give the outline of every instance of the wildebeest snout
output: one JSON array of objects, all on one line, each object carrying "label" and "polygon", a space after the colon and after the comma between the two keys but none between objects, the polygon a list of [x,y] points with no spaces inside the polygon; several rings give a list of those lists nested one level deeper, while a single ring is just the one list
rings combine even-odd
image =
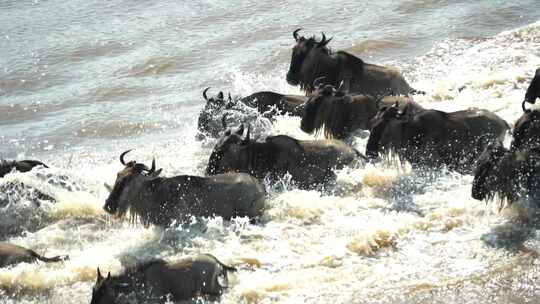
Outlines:
[{"label": "wildebeest snout", "polygon": [[113,203],[111,199],[107,199],[105,204],[103,208],[106,212],[110,214],[114,214],[117,210],[117,206]]}]

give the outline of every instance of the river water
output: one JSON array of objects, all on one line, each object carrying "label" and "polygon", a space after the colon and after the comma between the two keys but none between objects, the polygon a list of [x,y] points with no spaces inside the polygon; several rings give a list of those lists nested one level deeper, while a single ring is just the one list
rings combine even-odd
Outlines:
[{"label": "river water", "polygon": [[[448,172],[411,172],[407,165],[384,164],[338,171],[340,190],[335,196],[296,189],[285,180],[279,187],[269,188],[269,207],[259,225],[240,218],[227,223],[219,218],[202,220],[184,229],[147,228],[107,216],[101,209],[107,194],[102,182],[112,183],[121,166],[117,156],[126,149],[135,149],[130,157],[149,163],[154,156],[167,177],[177,174],[203,174],[214,141],[195,141],[197,115],[203,105],[202,88],[212,86],[211,94],[221,90],[240,96],[263,90],[299,94],[299,89],[286,84],[285,76],[293,43],[292,30],[303,26],[305,35],[320,35],[321,30],[334,39],[329,46],[352,52],[368,62],[397,66],[413,86],[428,93],[416,99],[425,106],[450,111],[475,106],[494,111],[511,123],[521,114],[520,102],[536,68],[540,65],[540,2],[533,0],[499,1],[392,0],[370,1],[186,1],[0,0],[0,157],[9,159],[38,158],[53,169],[8,175],[0,184],[21,181],[57,199],[57,203],[43,202],[39,208],[24,198],[0,207],[0,228],[4,239],[49,255],[70,254],[71,260],[58,264],[24,264],[0,270],[0,303],[89,303],[96,267],[113,273],[136,261],[158,257],[169,260],[206,251],[239,268],[221,302],[227,303],[539,303],[540,237],[536,227],[519,223],[536,211],[523,202],[508,208],[473,200],[470,196],[471,177]],[[269,133],[311,138],[300,131],[298,118],[280,117]],[[46,181],[48,173],[55,182],[63,175],[72,186],[71,191]],[[23,234],[9,235],[16,228],[26,230]],[[365,138],[355,143],[363,151]]]}]

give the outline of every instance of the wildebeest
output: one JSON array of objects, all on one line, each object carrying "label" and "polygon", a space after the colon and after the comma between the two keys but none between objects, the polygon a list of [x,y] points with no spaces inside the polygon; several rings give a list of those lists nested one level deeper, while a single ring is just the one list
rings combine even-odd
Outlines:
[{"label": "wildebeest", "polygon": [[300,188],[309,189],[317,188],[335,180],[333,169],[343,167],[350,164],[355,160],[364,157],[359,152],[338,140],[307,140],[301,141],[285,135],[271,136],[267,137],[264,142],[251,141],[249,127],[245,138],[243,125],[233,132],[229,129],[214,147],[209,159],[206,173],[210,175],[228,172],[245,172],[259,178],[264,178],[269,174],[273,179],[281,177],[287,173],[291,175],[292,179]]},{"label": "wildebeest", "polygon": [[3,160],[1,161],[0,162],[0,178],[5,176],[5,175],[10,173],[11,171],[15,169],[16,171],[23,172],[27,172],[31,170],[35,167],[38,166],[42,166],[46,168],[48,168],[49,167],[40,161],[34,160],[11,161]]},{"label": "wildebeest", "polygon": [[380,108],[398,103],[401,110],[410,114],[414,114],[423,109],[420,105],[408,97],[398,96],[373,97],[369,95],[350,95],[346,94],[339,89],[336,90],[332,85],[319,85],[315,83],[316,90],[310,97],[306,103],[301,122],[301,128],[304,132],[309,133],[318,132],[324,128],[324,134],[326,138],[334,138],[343,139],[349,137],[355,130],[370,130],[370,119],[374,118]]},{"label": "wildebeest", "polygon": [[526,92],[525,97],[522,103],[522,107],[524,112],[515,124],[513,134],[513,141],[511,145],[511,150],[513,151],[527,149],[540,146],[540,111],[533,109],[526,109],[525,103],[535,104],[537,98],[540,97],[540,68],[536,70],[535,75],[530,84]]},{"label": "wildebeest", "polygon": [[32,263],[37,261],[50,262],[59,262],[68,259],[68,256],[57,256],[48,258],[38,254],[34,251],[20,246],[9,243],[4,242],[0,242],[0,267],[4,267],[14,265],[21,263]]},{"label": "wildebeest", "polygon": [[332,84],[336,87],[344,80],[346,90],[350,93],[366,94],[374,96],[397,95],[405,95],[422,93],[411,88],[399,71],[387,67],[366,63],[359,58],[344,51],[332,52],[327,46],[332,39],[326,39],[324,32],[322,35],[322,40],[318,41],[313,37],[307,38],[298,35],[299,28],[292,33],[296,43],[292,51],[290,66],[286,76],[287,82],[293,86],[300,85],[303,90],[309,94],[314,90],[313,83],[315,79],[324,76],[328,84]]},{"label": "wildebeest", "polygon": [[527,149],[535,147],[540,146],[540,112],[537,110],[533,110],[527,109],[517,121],[514,126],[513,134],[513,138],[511,146],[511,151],[522,150]]},{"label": "wildebeest", "polygon": [[152,301],[151,303],[169,303],[168,299],[176,302],[184,300],[190,300],[197,297],[205,297],[212,301],[218,300],[227,286],[222,286],[218,280],[223,277],[223,281],[228,282],[228,272],[235,272],[235,268],[224,264],[212,255],[202,254],[195,257],[187,258],[174,262],[169,263],[163,260],[155,260],[142,263],[136,266],[125,269],[122,273],[112,276],[109,271],[107,277],[103,277],[98,267],[97,278],[92,293],[91,304],[110,304],[119,303],[118,300],[133,295],[137,303],[145,303]]},{"label": "wildebeest", "polygon": [[208,88],[202,93],[207,103],[201,112],[198,119],[198,129],[200,133],[216,138],[220,136],[229,126],[244,123],[249,123],[254,125],[259,115],[263,118],[272,119],[277,115],[283,115],[302,116],[303,106],[308,97],[297,95],[288,95],[267,91],[257,92],[245,97],[234,99],[229,95],[226,100],[223,92],[219,92],[215,97],[207,97]]},{"label": "wildebeest", "polygon": [[509,151],[499,141],[488,146],[479,158],[474,169],[474,178],[472,188],[472,197],[478,200],[493,200],[496,196],[501,200],[506,199],[509,204],[519,199],[528,197],[534,201],[538,202],[540,191],[540,147],[529,149]]},{"label": "wildebeest", "polygon": [[509,128],[508,124],[500,117],[489,111],[474,108],[450,113],[434,110],[424,110],[414,115],[408,115],[400,113],[396,106],[382,109],[376,116],[366,148],[366,155],[371,158],[377,158],[379,153],[387,153],[391,151],[414,165],[434,167],[445,165],[450,169],[465,173],[470,171],[474,162],[489,143],[499,140],[503,140]]},{"label": "wildebeest", "polygon": [[524,100],[522,104],[522,109],[523,107],[524,112],[526,112],[525,106],[525,102],[533,104],[535,104],[537,98],[540,97],[540,68],[539,68],[535,71],[535,75],[532,80],[526,92]]},{"label": "wildebeest", "polygon": [[224,114],[224,110],[229,109],[233,107],[234,103],[232,99],[229,94],[227,101],[225,98],[223,92],[219,92],[215,97],[207,97],[207,91],[211,88],[206,88],[203,92],[203,96],[206,102],[205,107],[201,111],[198,118],[198,129],[201,134],[210,135],[208,136],[217,137],[223,129],[221,123],[222,125],[222,118]]},{"label": "wildebeest", "polygon": [[150,168],[143,164],[132,161],[126,163],[123,158],[130,150],[121,153],[120,161],[125,167],[118,175],[104,206],[105,211],[111,214],[124,215],[129,208],[133,218],[138,220],[144,225],[154,224],[160,226],[168,226],[175,221],[186,222],[191,216],[200,217],[220,216],[227,220],[237,216],[242,217],[246,216],[253,220],[262,214],[265,204],[265,190],[262,184],[255,178],[247,174],[232,173],[206,177],[183,175],[168,178],[160,177],[161,169],[157,170],[154,159]]}]

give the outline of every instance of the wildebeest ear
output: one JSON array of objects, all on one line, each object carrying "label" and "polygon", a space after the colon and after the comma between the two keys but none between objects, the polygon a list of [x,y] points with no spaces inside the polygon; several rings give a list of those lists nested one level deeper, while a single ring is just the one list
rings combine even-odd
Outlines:
[{"label": "wildebeest ear", "polygon": [[97,267],[97,278],[96,283],[97,283],[103,280],[103,276],[101,274],[99,267]]},{"label": "wildebeest ear", "polygon": [[222,99],[224,99],[224,95],[223,92],[220,91],[218,94],[218,99],[224,100]]}]

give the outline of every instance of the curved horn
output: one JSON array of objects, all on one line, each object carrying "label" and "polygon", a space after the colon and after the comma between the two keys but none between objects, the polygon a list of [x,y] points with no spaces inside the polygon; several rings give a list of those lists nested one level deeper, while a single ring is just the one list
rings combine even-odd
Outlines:
[{"label": "curved horn", "polygon": [[523,100],[522,105],[523,112],[527,112],[528,110],[528,108],[527,110],[525,106],[526,100]]},{"label": "curved horn", "polygon": [[155,171],[156,167],[155,157],[154,159],[153,157],[151,168],[150,167],[149,173],[153,173]]},{"label": "curved horn", "polygon": [[203,92],[203,96],[206,101],[208,101],[207,92],[210,88],[211,87],[207,87]]},{"label": "curved horn", "polygon": [[99,267],[97,267],[97,282],[98,282],[103,279],[103,277],[100,271]]},{"label": "curved horn", "polygon": [[301,29],[302,31],[302,28],[300,28],[296,29],[293,33],[293,38],[296,40],[294,41],[298,41],[299,40],[298,33]]},{"label": "curved horn", "polygon": [[328,39],[327,40],[325,35],[324,32],[322,32],[322,40],[318,43],[318,47],[323,47],[327,45],[333,38]]},{"label": "curved horn", "polygon": [[323,84],[323,80],[327,77],[324,76],[323,76],[316,78],[313,83],[313,87],[317,89],[319,89],[317,88]]},{"label": "curved horn", "polygon": [[131,149],[126,151],[125,150],[122,154],[121,152],[120,158],[120,162],[123,163],[121,164],[125,166],[126,164],[124,160],[124,156],[131,151],[132,151]]},{"label": "curved horn", "polygon": [[250,141],[250,132],[251,128],[250,124],[248,124],[247,133],[245,139],[244,137],[244,142],[247,143]]},{"label": "curved horn", "polygon": [[221,120],[223,129],[226,129],[227,128],[227,124],[226,120],[228,115],[230,115],[230,113],[226,113],[223,115]]}]

